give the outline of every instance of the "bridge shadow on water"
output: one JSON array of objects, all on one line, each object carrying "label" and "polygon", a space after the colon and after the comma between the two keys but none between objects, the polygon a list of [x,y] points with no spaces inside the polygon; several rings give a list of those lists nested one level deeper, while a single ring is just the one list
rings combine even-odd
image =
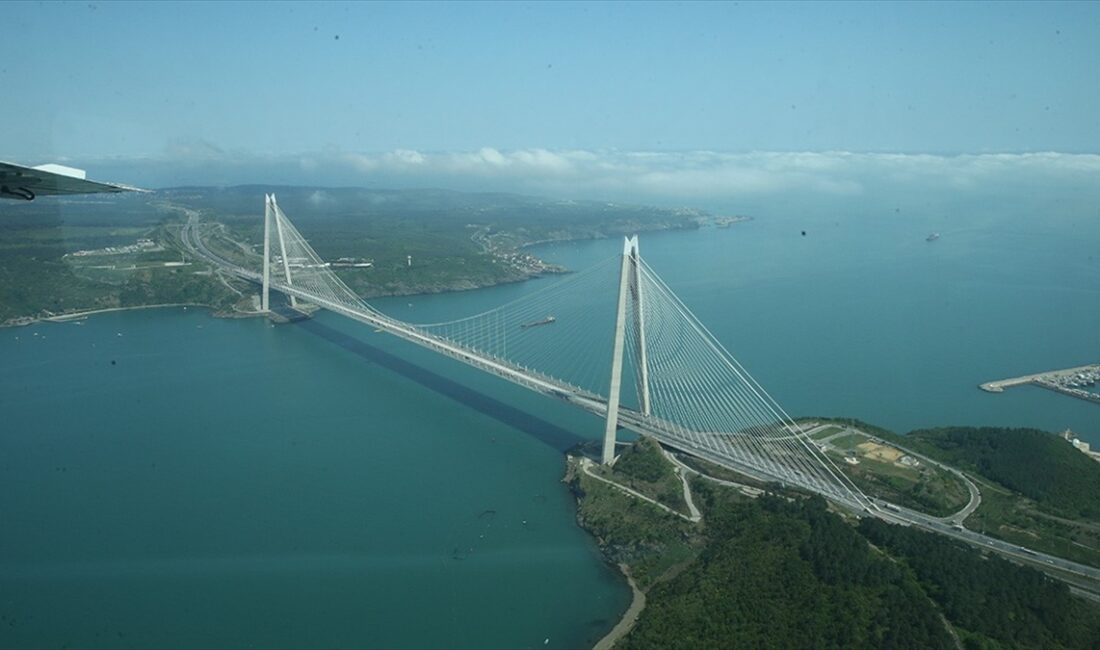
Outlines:
[{"label": "bridge shadow on water", "polygon": [[571,431],[459,383],[319,322],[314,318],[293,323],[298,327],[354,354],[411,380],[424,387],[492,418],[501,423],[524,432],[558,451],[564,452],[576,446],[590,441]]}]

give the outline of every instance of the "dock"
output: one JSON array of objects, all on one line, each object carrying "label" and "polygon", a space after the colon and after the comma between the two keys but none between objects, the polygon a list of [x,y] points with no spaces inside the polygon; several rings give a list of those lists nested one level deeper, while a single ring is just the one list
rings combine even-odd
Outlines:
[{"label": "dock", "polygon": [[1100,382],[1100,363],[1081,366],[1016,377],[984,383],[979,386],[982,390],[993,393],[1001,393],[1006,388],[1028,384],[1038,386],[1077,398],[1096,403],[1100,403],[1100,394],[1083,389],[1082,386],[1094,386]]}]

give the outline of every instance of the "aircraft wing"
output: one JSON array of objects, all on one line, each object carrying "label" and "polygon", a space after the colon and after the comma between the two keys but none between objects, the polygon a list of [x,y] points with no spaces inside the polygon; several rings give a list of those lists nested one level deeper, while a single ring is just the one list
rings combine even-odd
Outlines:
[{"label": "aircraft wing", "polygon": [[130,191],[147,192],[144,190],[128,186],[87,180],[85,171],[56,164],[49,164],[33,167],[28,167],[0,161],[0,199],[33,200],[37,196],[100,193],[116,193]]}]

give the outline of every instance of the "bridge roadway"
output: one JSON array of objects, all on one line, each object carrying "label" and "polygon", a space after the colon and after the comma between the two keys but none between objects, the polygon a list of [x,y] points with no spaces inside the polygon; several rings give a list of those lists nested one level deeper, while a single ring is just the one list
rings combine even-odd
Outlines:
[{"label": "bridge roadway", "polygon": [[[765,482],[777,482],[810,490],[859,515],[871,515],[889,522],[923,529],[1001,554],[1039,569],[1071,585],[1075,592],[1100,603],[1100,569],[1036,551],[979,533],[920,512],[875,499],[864,502],[854,495],[826,489],[819,485],[805,482],[794,476],[776,476],[767,472],[767,459],[758,459],[759,465],[752,465],[699,443],[694,443],[670,434],[680,428],[673,424],[620,405],[619,418],[621,425],[639,433],[652,436],[668,447],[690,454]],[[608,405],[601,397],[532,370],[516,366],[452,344],[378,312],[354,309],[272,278],[270,288],[390,333],[521,386],[565,401],[605,419]],[[257,283],[262,282],[262,274],[239,267],[208,249],[197,232],[197,215],[191,215],[181,231],[181,241],[197,255],[245,280]]]}]

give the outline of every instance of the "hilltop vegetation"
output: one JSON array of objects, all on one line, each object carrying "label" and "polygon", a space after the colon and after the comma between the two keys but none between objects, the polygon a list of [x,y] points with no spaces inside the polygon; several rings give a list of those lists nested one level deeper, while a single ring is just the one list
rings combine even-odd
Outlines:
[{"label": "hilltop vegetation", "polygon": [[614,476],[619,482],[647,495],[672,508],[686,513],[681,480],[675,473],[671,464],[664,458],[662,449],[655,439],[644,435],[623,451],[616,460],[613,472]]},{"label": "hilltop vegetation", "polygon": [[706,517],[705,545],[696,562],[676,577],[653,588],[647,595],[647,607],[636,627],[622,642],[624,648],[710,647],[797,648],[949,648],[952,644],[950,635],[912,575],[886,557],[876,553],[855,530],[827,510],[821,498],[787,500],[773,495],[754,500],[732,499],[728,489],[697,482]]},{"label": "hilltop vegetation", "polygon": [[[573,473],[571,481],[578,498],[578,518],[596,536],[609,560],[626,564],[646,594],[646,606],[632,630],[616,644],[617,648],[736,647],[791,648],[988,648],[1083,648],[1100,646],[1100,620],[1093,605],[1072,596],[1066,586],[1029,567],[1019,566],[948,538],[867,518],[856,520],[833,513],[822,498],[772,488],[756,500],[741,491],[697,477],[690,483],[704,519],[694,525],[583,474]],[[657,482],[672,473],[671,464],[644,439],[622,454],[610,477],[620,481],[642,478]]]},{"label": "hilltop vegetation", "polygon": [[920,452],[956,466],[981,479],[982,502],[979,508],[965,523],[967,527],[1034,549],[1094,566],[1100,566],[1100,511],[1094,498],[1100,488],[1100,464],[1079,451],[1058,436],[1033,429],[950,427],[916,431],[900,439]]},{"label": "hilltop vegetation", "polygon": [[1033,500],[1045,509],[1070,517],[1082,517],[1100,521],[1100,503],[1096,500],[1100,492],[1100,464],[1057,437],[1039,430],[992,427],[949,427],[914,431],[906,439],[921,442],[940,458],[961,468],[975,471]]},{"label": "hilltop vegetation", "polygon": [[943,537],[867,518],[860,522],[859,531],[873,544],[901,561],[912,571],[928,594],[960,632],[968,647],[989,647],[992,641],[1004,647],[1075,648],[1095,647],[1100,641],[1100,622],[1094,606],[1072,596],[1064,584],[1053,581],[1034,569],[1016,565],[997,556],[983,556],[971,548]]},{"label": "hilltop vegetation", "polygon": [[885,440],[948,464],[966,472],[980,485],[981,505],[965,522],[966,527],[1033,549],[1094,566],[1100,567],[1100,511],[1092,497],[1100,487],[1100,464],[1080,452],[1058,436],[1035,429],[996,427],[948,427],[915,431],[903,436],[857,420],[814,418],[857,428]]}]

